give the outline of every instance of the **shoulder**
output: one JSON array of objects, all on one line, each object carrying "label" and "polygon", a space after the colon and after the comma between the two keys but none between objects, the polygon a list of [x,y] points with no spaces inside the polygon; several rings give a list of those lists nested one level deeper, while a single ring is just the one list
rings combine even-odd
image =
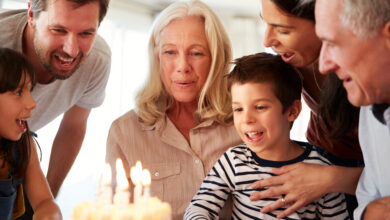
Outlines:
[{"label": "shoulder", "polygon": [[252,157],[251,151],[249,149],[245,144],[241,144],[230,148],[225,152],[225,155],[232,159],[246,160],[249,158],[247,157]]},{"label": "shoulder", "polygon": [[127,112],[118,118],[113,121],[113,125],[120,126],[122,126],[128,124],[140,124],[139,118],[135,110],[134,109]]},{"label": "shoulder", "polygon": [[93,48],[92,47],[93,52],[106,57],[111,57],[111,50],[109,46],[105,40],[98,34],[97,33],[95,40]]},{"label": "shoulder", "polygon": [[326,165],[330,165],[332,164],[328,158],[326,156],[327,152],[322,149],[307,142],[300,142],[296,141],[299,145],[305,148],[305,154],[308,155],[304,158],[304,162],[316,164]]},{"label": "shoulder", "polygon": [[5,21],[18,20],[22,18],[28,19],[27,18],[27,11],[26,9],[12,10],[4,9],[0,9],[0,21]]}]

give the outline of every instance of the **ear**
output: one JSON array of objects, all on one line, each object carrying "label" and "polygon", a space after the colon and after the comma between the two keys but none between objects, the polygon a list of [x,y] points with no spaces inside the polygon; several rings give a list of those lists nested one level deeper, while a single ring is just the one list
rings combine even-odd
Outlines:
[{"label": "ear", "polygon": [[288,109],[286,112],[287,114],[287,120],[290,122],[292,122],[296,120],[300,113],[302,108],[301,101],[302,100],[295,100],[292,104]]},{"label": "ear", "polygon": [[384,26],[382,30],[382,35],[383,35],[385,39],[385,43],[388,50],[390,50],[390,21],[388,21]]},{"label": "ear", "polygon": [[34,14],[32,10],[31,9],[31,1],[29,0],[27,4],[28,4],[28,14],[27,12],[28,20],[28,25],[33,28],[34,26]]}]

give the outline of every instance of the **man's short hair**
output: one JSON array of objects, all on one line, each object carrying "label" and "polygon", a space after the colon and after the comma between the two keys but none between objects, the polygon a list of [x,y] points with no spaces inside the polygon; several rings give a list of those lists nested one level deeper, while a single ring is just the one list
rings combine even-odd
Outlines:
[{"label": "man's short hair", "polygon": [[[75,8],[77,8],[85,5],[89,3],[95,2],[99,2],[100,11],[99,12],[99,25],[104,18],[107,12],[109,3],[109,0],[65,0],[75,4]],[[57,1],[55,0],[31,0],[31,10],[33,11],[34,15],[34,17],[38,17],[41,11],[45,11],[47,9],[47,5],[48,5],[50,1]]]},{"label": "man's short hair", "polygon": [[390,0],[376,0],[372,1],[366,0],[342,0],[344,4],[340,17],[343,25],[350,30],[356,35],[360,37],[368,37],[375,36],[378,32],[390,19]]}]

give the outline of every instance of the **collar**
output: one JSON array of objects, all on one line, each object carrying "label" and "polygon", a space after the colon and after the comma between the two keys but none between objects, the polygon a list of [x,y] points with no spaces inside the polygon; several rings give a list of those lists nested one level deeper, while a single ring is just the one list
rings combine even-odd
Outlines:
[{"label": "collar", "polygon": [[[372,111],[377,120],[381,122],[381,123],[386,125],[385,114],[386,108],[387,110],[390,106],[390,104],[386,103],[382,103],[384,104],[374,104],[372,108]],[[387,115],[390,114],[389,112]],[[389,120],[388,118],[386,119]],[[388,117],[390,116],[386,116]]]}]

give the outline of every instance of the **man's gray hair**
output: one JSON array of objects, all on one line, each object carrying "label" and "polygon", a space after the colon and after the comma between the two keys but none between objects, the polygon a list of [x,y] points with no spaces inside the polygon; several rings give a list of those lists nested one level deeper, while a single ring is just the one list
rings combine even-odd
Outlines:
[{"label": "man's gray hair", "polygon": [[372,37],[377,35],[380,30],[390,19],[390,0],[344,0],[344,9],[341,13],[341,21],[344,26],[349,29],[356,35],[363,38]]}]

